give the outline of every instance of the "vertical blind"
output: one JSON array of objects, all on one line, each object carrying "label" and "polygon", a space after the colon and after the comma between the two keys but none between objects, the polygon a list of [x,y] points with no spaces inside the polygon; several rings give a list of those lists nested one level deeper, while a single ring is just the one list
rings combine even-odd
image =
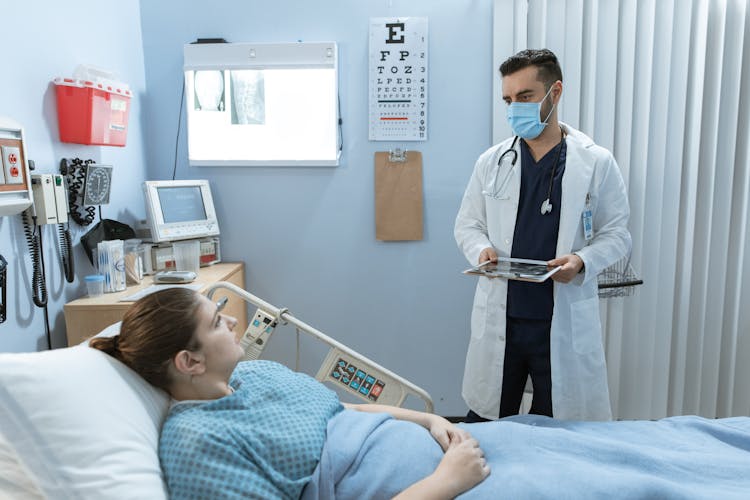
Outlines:
[{"label": "vertical blind", "polygon": [[601,308],[612,405],[616,419],[647,419],[686,414],[719,417],[750,414],[750,169],[749,148],[750,78],[750,11],[745,0],[494,0],[493,99],[493,142],[510,135],[501,98],[501,82],[497,68],[506,57],[525,48],[549,48],[557,54],[563,68],[564,86],[559,119],[579,129],[613,152],[627,185],[631,209],[630,228],[633,238],[632,264],[645,282],[631,297],[602,299]]}]

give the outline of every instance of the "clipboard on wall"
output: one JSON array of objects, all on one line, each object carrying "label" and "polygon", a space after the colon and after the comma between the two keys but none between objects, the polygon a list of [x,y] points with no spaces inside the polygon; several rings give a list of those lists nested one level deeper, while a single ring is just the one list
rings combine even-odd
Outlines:
[{"label": "clipboard on wall", "polygon": [[423,240],[423,196],[422,173],[422,153],[417,151],[403,151],[398,149],[388,152],[376,152],[374,164],[375,172],[375,215],[376,239],[383,241],[394,241]]}]

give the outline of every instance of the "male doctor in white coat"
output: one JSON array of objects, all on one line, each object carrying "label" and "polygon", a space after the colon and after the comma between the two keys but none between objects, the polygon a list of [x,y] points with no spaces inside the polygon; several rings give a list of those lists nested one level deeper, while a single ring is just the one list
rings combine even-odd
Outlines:
[{"label": "male doctor in white coat", "polygon": [[547,49],[521,51],[501,64],[503,98],[508,105],[507,118],[515,136],[487,150],[477,160],[455,223],[455,240],[472,266],[500,256],[544,260],[549,266],[562,268],[543,283],[480,277],[475,293],[462,393],[470,409],[467,422],[494,419],[518,413],[528,376],[534,388],[531,412],[571,420],[610,420],[611,412],[599,313],[597,274],[630,252],[631,240],[628,229],[629,207],[624,182],[613,156],[581,132],[558,121],[557,108],[563,90],[561,69],[555,55]]}]

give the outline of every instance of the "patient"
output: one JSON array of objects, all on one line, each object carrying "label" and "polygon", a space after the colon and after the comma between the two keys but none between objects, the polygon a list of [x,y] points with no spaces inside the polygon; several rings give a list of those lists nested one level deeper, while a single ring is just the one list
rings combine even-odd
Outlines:
[{"label": "patient", "polygon": [[243,354],[232,330],[236,323],[207,298],[187,289],[168,289],[145,297],[128,309],[117,337],[93,339],[90,344],[122,361],[154,385],[168,391],[176,400],[161,431],[159,455],[172,498],[274,498],[331,499],[451,498],[460,494],[461,500],[496,498],[565,498],[588,499],[613,498],[698,498],[747,499],[750,483],[750,418],[709,419],[687,416],[651,421],[589,422],[562,421],[539,415],[514,416],[491,422],[453,425],[438,416],[404,409],[375,405],[342,405],[334,393],[315,380],[269,361],[237,362]]},{"label": "patient", "polygon": [[[398,428],[405,436],[421,432],[435,439],[430,455],[440,454],[438,460],[423,460],[418,450],[412,472],[415,482],[395,491],[400,500],[453,498],[483,481],[489,473],[489,468],[476,440],[465,430],[439,416],[385,405],[342,405],[335,393],[307,375],[296,373],[277,363],[266,361],[239,362],[244,353],[233,331],[237,320],[222,313],[219,306],[197,292],[182,288],[170,288],[148,295],[137,302],[125,313],[119,336],[92,338],[90,346],[105,352],[127,365],[153,385],[167,391],[175,400],[161,432],[159,455],[172,498],[299,498],[315,473],[326,443],[328,423],[331,419],[350,421],[360,411],[362,426],[371,425],[385,413],[402,422]],[[409,450],[390,450],[404,457]],[[424,463],[435,469],[421,473]],[[312,486],[307,494],[315,498]]]}]

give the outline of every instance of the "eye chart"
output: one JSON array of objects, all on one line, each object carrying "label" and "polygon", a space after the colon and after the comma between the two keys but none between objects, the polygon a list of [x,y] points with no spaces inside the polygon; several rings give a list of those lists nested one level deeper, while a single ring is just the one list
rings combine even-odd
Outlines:
[{"label": "eye chart", "polygon": [[427,141],[428,33],[427,18],[408,18],[370,18],[369,62],[369,140],[378,141]]}]

